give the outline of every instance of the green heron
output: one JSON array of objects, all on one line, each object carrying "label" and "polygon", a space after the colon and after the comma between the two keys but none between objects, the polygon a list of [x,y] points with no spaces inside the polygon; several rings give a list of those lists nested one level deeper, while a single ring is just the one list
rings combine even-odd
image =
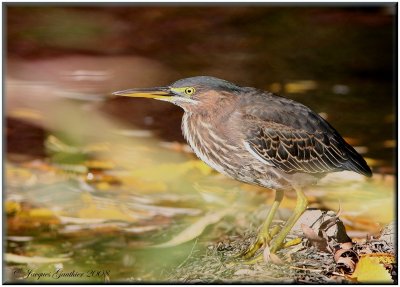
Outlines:
[{"label": "green heron", "polygon": [[[218,172],[240,181],[265,187],[275,191],[275,199],[255,241],[243,254],[245,258],[251,257],[266,244],[270,244],[270,251],[275,252],[280,249],[287,235],[300,216],[306,210],[308,202],[301,188],[315,183],[330,172],[349,170],[369,177],[373,174],[364,159],[340,135],[329,123],[305,105],[269,92],[250,87],[242,87],[224,80],[207,76],[199,76],[179,80],[166,87],[131,89],[112,93],[119,96],[151,98],[170,102],[183,108],[182,130],[185,138],[198,157]],[[297,195],[295,210],[277,235],[272,238],[271,224],[285,191],[294,190]]]}]

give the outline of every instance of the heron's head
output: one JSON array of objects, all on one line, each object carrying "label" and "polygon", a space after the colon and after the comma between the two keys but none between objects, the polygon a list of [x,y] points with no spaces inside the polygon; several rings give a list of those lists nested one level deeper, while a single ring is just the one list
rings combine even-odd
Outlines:
[{"label": "heron's head", "polygon": [[235,97],[241,88],[234,84],[224,80],[213,77],[204,76],[185,78],[177,81],[167,86],[162,87],[129,89],[112,93],[113,95],[131,97],[136,97],[151,98],[170,102],[182,107],[186,110],[206,109],[210,105],[214,105],[223,102],[220,100]]}]

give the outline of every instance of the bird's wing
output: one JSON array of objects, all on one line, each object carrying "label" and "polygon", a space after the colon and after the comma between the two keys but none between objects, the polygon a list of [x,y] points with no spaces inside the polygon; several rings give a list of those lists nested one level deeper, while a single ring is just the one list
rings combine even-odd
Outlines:
[{"label": "bird's wing", "polygon": [[[260,95],[253,95],[252,104],[247,106],[245,100],[242,111],[242,119],[246,122],[244,131],[246,148],[261,160],[288,173],[302,172],[307,173],[324,173],[342,170],[351,170],[368,176],[372,173],[363,158],[339,135],[337,131],[318,115],[302,104],[280,97],[269,95],[260,99]],[[253,103],[258,102],[257,109]]]},{"label": "bird's wing", "polygon": [[282,125],[278,125],[275,123],[263,123],[252,121],[255,125],[251,128],[247,130],[246,139],[246,147],[256,154],[263,160],[288,173],[296,172],[315,173],[324,173],[343,169],[343,164],[348,160],[348,156],[340,151],[336,142],[331,138],[322,133],[308,133],[303,130],[295,130]]}]

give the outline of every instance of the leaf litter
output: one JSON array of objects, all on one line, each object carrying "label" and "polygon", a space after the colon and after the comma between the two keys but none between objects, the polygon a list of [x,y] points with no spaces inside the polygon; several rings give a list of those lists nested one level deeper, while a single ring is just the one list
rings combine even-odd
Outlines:
[{"label": "leaf litter", "polygon": [[[246,282],[315,283],[349,283],[353,282],[366,283],[395,283],[398,276],[391,271],[397,270],[394,253],[394,245],[388,245],[384,240],[376,238],[368,240],[354,241],[347,235],[342,222],[333,212],[322,212],[318,210],[308,210],[298,222],[304,232],[302,236],[301,244],[295,244],[279,251],[275,254],[270,254],[268,246],[263,251],[264,262],[249,265],[233,258],[247,248],[255,234],[245,237],[237,236],[209,246],[206,255],[196,259],[177,270],[175,275],[182,274],[179,280],[187,283],[236,282],[242,283]],[[309,213],[313,214],[315,222],[309,226],[301,221],[311,223]],[[368,272],[372,268],[377,268],[373,273]],[[291,232],[292,238],[298,235]]]}]

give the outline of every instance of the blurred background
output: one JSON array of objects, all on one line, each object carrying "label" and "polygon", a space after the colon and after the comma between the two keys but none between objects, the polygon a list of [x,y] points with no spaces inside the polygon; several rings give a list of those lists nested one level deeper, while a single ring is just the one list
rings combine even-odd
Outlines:
[{"label": "blurred background", "polygon": [[[326,119],[364,156],[375,175],[370,181],[353,174],[334,174],[309,191],[311,207],[337,210],[340,201],[343,219],[355,239],[376,233],[394,218],[396,93],[395,88],[395,48],[397,7],[393,4],[371,4],[360,6],[285,6],[236,4],[231,6],[210,5],[126,6],[50,6],[6,4],[5,9],[5,143],[5,199],[7,243],[7,280],[37,280],[33,278],[24,279],[12,270],[21,266],[45,273],[60,268],[67,270],[110,270],[110,274],[83,278],[89,281],[173,281],[183,275],[176,271],[194,251],[199,257],[209,244],[255,230],[268,209],[272,198],[270,191],[236,182],[214,172],[195,157],[181,135],[180,124],[183,111],[171,104],[147,99],[111,98],[112,91],[136,87],[162,86],[181,78],[200,75],[215,76],[245,86],[253,86],[286,96],[307,105]],[[280,217],[287,218],[295,202],[290,196],[284,202]],[[64,281],[80,281],[84,279],[65,277]],[[41,277],[41,281],[55,280]]]}]

